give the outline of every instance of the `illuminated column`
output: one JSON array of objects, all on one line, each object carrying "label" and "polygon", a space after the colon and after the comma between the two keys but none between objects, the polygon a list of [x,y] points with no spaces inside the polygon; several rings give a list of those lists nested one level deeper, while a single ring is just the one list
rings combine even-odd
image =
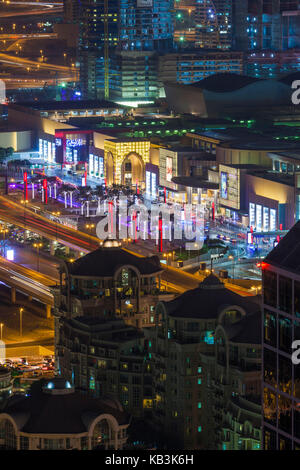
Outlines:
[{"label": "illuminated column", "polygon": [[54,184],[54,197],[56,200],[57,196],[57,186],[55,182]]},{"label": "illuminated column", "polygon": [[32,198],[33,200],[35,196],[34,183],[32,183]]}]

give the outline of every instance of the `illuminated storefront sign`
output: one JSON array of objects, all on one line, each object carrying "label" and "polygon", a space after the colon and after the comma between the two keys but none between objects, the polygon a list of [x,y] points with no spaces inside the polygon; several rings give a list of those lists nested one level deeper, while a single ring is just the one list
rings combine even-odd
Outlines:
[{"label": "illuminated storefront sign", "polygon": [[84,144],[82,139],[80,138],[76,138],[74,139],[66,139],[66,145],[69,147],[76,147],[83,146]]},{"label": "illuminated storefront sign", "polygon": [[150,171],[146,171],[146,193],[150,195],[151,193],[151,175]]},{"label": "illuminated storefront sign", "polygon": [[93,154],[89,154],[89,175],[93,175],[94,171],[94,158]]},{"label": "illuminated storefront sign", "polygon": [[255,226],[255,204],[251,203],[249,205],[249,220],[250,226]]},{"label": "illuminated storefront sign", "polygon": [[104,178],[104,158],[93,154],[89,154],[89,173],[90,175],[95,177]]},{"label": "illuminated storefront sign", "polygon": [[272,231],[276,231],[277,227],[277,209],[271,209],[262,205],[253,203],[249,203],[249,225],[254,228],[258,232],[266,231],[264,232]]},{"label": "illuminated storefront sign", "polygon": [[256,205],[256,227],[257,231],[261,231],[262,229],[262,206],[260,205]]},{"label": "illuminated storefront sign", "polygon": [[277,211],[274,209],[270,209],[270,231],[276,231],[277,227]]},{"label": "illuminated storefront sign", "polygon": [[156,197],[157,189],[157,175],[154,173],[152,173],[151,176],[151,193],[152,197]]},{"label": "illuminated storefront sign", "polygon": [[157,177],[156,173],[150,171],[146,171],[146,193],[150,196],[154,198],[156,197],[157,193]]},{"label": "illuminated storefront sign", "polygon": [[265,207],[263,209],[263,229],[264,231],[268,231],[269,229],[269,208]]}]

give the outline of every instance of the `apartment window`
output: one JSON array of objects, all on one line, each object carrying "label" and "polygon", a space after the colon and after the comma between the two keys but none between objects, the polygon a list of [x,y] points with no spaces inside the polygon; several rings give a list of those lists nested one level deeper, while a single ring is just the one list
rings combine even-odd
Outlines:
[{"label": "apartment window", "polygon": [[287,358],[281,355],[279,355],[278,368],[278,378],[279,386],[280,390],[290,395],[292,394],[292,363],[290,358]]},{"label": "apartment window", "polygon": [[294,283],[294,311],[295,315],[300,317],[300,282],[296,281]]},{"label": "apartment window", "polygon": [[198,409],[201,409],[202,407],[202,403],[200,402],[198,402]]},{"label": "apartment window", "polygon": [[264,297],[264,303],[273,307],[277,307],[277,277],[276,273],[267,270],[263,270],[263,275]]},{"label": "apartment window", "polygon": [[277,330],[276,315],[271,312],[265,310],[264,313],[264,342],[272,346],[277,347]]},{"label": "apartment window", "polygon": [[278,323],[279,327],[279,349],[288,353],[292,352],[291,351],[292,337],[292,321],[289,319],[281,315],[279,315]]},{"label": "apartment window", "polygon": [[276,388],[277,386],[277,354],[269,349],[265,348],[264,351],[264,380],[271,385]]},{"label": "apartment window", "polygon": [[282,277],[284,276],[279,276],[279,309],[288,313],[292,313],[292,281],[290,278]]}]

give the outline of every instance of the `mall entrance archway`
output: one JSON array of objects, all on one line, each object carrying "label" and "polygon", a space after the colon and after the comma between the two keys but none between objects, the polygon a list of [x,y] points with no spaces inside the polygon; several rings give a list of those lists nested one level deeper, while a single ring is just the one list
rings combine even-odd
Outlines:
[{"label": "mall entrance archway", "polygon": [[121,178],[122,184],[128,186],[132,186],[137,184],[140,185],[144,180],[144,163],[141,156],[136,153],[129,153],[124,159],[122,163],[121,170]]}]

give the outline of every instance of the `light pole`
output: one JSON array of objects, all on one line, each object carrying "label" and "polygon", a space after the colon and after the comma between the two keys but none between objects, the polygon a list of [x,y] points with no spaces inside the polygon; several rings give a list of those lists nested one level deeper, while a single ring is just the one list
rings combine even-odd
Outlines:
[{"label": "light pole", "polygon": [[22,337],[23,332],[22,327],[22,316],[24,309],[25,308],[21,308],[19,309],[20,323],[20,336]]},{"label": "light pole", "polygon": [[233,280],[235,278],[234,275],[235,277],[234,271],[235,267],[234,256],[230,255],[228,258],[228,259],[233,260],[232,266],[233,264]]},{"label": "light pole", "polygon": [[22,204],[24,204],[24,230],[26,230],[26,205],[28,202],[28,200],[23,200],[22,198],[21,203]]},{"label": "light pole", "polygon": [[3,336],[3,328],[4,324],[2,322],[0,325],[0,330],[1,328],[0,333],[0,338],[2,342]]},{"label": "light pole", "polygon": [[[95,224],[86,224],[85,226],[88,231],[92,232],[92,231],[95,226]],[[92,239],[90,240],[91,242],[91,247],[92,245]]]},{"label": "light pole", "polygon": [[33,247],[37,249],[37,270],[39,273],[39,249],[44,245],[41,243],[35,243],[34,242]]}]

